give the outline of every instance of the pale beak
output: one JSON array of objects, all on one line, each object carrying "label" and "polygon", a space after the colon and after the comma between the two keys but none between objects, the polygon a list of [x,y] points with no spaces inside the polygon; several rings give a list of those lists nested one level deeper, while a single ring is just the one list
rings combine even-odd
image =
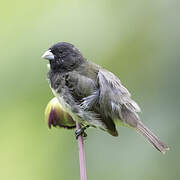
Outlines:
[{"label": "pale beak", "polygon": [[49,50],[47,50],[42,56],[42,58],[50,60],[54,60],[54,56],[52,52]]}]

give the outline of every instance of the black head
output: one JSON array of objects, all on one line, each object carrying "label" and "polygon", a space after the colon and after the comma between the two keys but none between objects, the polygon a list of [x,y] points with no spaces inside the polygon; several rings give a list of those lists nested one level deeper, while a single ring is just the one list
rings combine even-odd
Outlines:
[{"label": "black head", "polygon": [[61,43],[57,43],[50,47],[48,51],[46,51],[42,57],[49,60],[51,69],[53,71],[62,72],[66,72],[71,71],[78,67],[78,66],[84,62],[84,59],[82,55],[78,49],[73,45],[69,43],[63,42],[59,42]]}]

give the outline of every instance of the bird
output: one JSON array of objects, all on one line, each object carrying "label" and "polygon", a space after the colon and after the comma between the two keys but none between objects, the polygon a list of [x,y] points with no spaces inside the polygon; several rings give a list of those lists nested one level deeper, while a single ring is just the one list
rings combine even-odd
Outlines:
[{"label": "bird", "polygon": [[167,145],[160,140],[152,131],[143,124],[138,115],[141,110],[139,106],[131,97],[130,93],[125,86],[123,86],[119,78],[111,72],[92,62],[86,59],[80,51],[73,44],[65,42],[58,42],[51,46],[41,57],[49,61],[49,69],[47,77],[51,90],[66,113],[67,112],[75,122],[79,122],[81,126],[81,129],[75,133],[77,137],[84,134],[86,137],[85,129],[89,127],[97,128],[109,133],[111,136],[118,136],[118,132],[115,126],[118,124],[132,128],[142,135],[158,150],[163,153],[164,153],[169,149]]}]

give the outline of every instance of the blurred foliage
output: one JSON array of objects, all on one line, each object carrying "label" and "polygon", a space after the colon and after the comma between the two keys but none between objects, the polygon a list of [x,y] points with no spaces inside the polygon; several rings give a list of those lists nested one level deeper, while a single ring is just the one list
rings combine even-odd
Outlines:
[{"label": "blurred foliage", "polygon": [[0,132],[0,179],[7,180],[19,180],[23,179],[30,180],[68,179],[79,180],[79,165],[77,147],[77,143],[74,137],[74,131],[60,130],[56,129],[48,130],[47,125],[44,121],[44,109],[49,100],[53,97],[46,80],[46,61],[40,58],[44,51],[55,42],[62,41],[70,42],[77,46],[87,58],[114,72],[128,88],[141,107],[143,112],[140,116],[148,126],[170,146],[171,150],[164,156],[159,153],[134,132],[126,128],[119,128],[119,137],[115,138],[95,129],[88,129],[88,138],[85,144],[86,148],[87,171],[88,179],[132,179],[137,180],[144,179],[148,180],[152,179],[165,180],[180,178],[179,163],[180,143],[179,139],[180,125],[179,117],[180,97],[179,93],[180,89],[180,50],[180,38],[179,34],[180,28],[180,1],[174,0],[157,1],[153,0],[149,1],[137,0],[133,1],[115,0],[111,1],[105,0],[96,1],[70,0],[32,1],[13,0],[1,1],[0,14],[1,27],[0,32],[0,47],[1,51],[0,70],[1,91],[0,96],[1,121]]}]

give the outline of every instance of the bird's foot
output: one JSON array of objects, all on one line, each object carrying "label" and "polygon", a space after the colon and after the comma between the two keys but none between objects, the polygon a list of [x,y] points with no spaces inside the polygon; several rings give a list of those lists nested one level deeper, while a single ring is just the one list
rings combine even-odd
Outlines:
[{"label": "bird's foot", "polygon": [[75,131],[75,136],[77,140],[79,136],[83,136],[81,137],[85,138],[87,137],[87,133],[86,135],[85,130],[90,126],[89,125],[85,126]]}]

